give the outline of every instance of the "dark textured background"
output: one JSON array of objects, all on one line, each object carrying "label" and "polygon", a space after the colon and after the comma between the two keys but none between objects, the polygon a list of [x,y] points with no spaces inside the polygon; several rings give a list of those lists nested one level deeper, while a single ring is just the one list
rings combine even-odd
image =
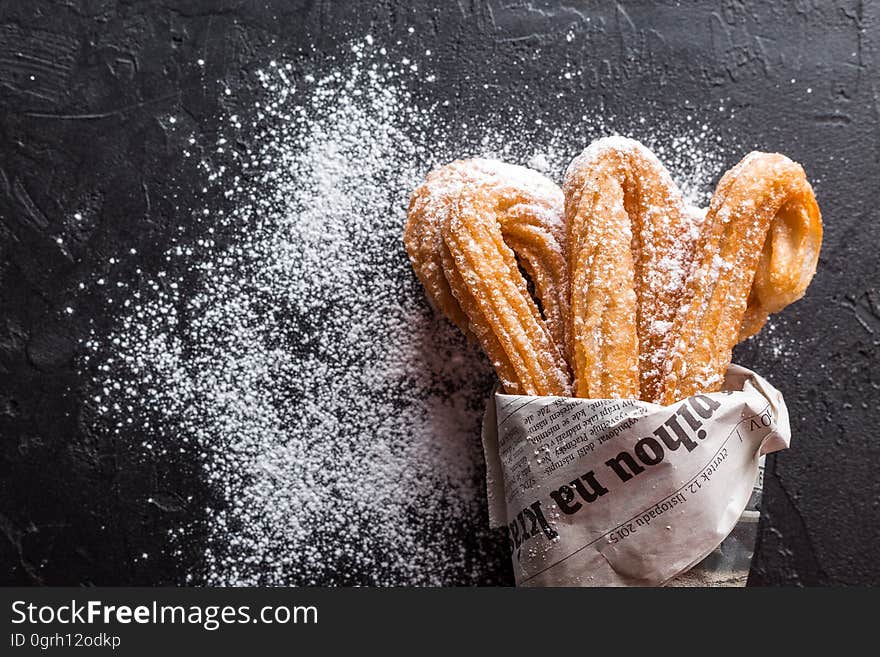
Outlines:
[{"label": "dark textured background", "polygon": [[[190,131],[207,138],[218,129],[218,115],[249,105],[253,70],[274,58],[303,61],[323,58],[350,38],[368,33],[390,42],[416,28],[400,49],[435,53],[433,64],[451,82],[435,93],[455,98],[462,117],[492,110],[498,96],[533,93],[552,115],[552,93],[562,82],[544,74],[572,61],[585,75],[570,82],[589,111],[701,113],[722,101],[734,111],[721,128],[745,146],[782,151],[803,164],[816,185],[827,234],[818,273],[806,299],[787,310],[776,323],[777,339],[798,346],[795,363],[753,342],[739,348],[735,358],[783,387],[791,412],[796,447],[769,460],[758,548],[751,576],[752,584],[880,583],[880,477],[880,375],[876,369],[880,334],[877,257],[880,231],[876,202],[880,179],[877,52],[880,35],[880,7],[860,2],[568,2],[472,0],[432,3],[252,2],[3,1],[0,5],[0,583],[71,584],[179,583],[199,563],[197,534],[189,555],[163,551],[165,530],[192,512],[179,498],[144,505],[147,494],[164,489],[203,495],[185,463],[145,463],[134,452],[139,436],[119,440],[94,432],[84,404],[85,382],[77,372],[80,339],[109,326],[103,302],[77,286],[102,274],[110,256],[134,246],[139,253],[121,267],[154,269],[190,207],[192,183],[180,158]],[[170,115],[179,116],[187,131],[169,126]],[[157,555],[151,560],[134,560],[141,551]],[[570,30],[579,36],[571,45],[564,38]],[[75,300],[75,315],[63,312]]]}]

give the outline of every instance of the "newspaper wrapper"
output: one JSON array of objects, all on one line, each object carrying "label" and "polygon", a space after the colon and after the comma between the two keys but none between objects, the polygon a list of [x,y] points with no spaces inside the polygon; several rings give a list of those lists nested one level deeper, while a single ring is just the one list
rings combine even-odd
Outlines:
[{"label": "newspaper wrapper", "polygon": [[763,455],[789,447],[790,435],[788,413],[780,392],[751,370],[731,364],[721,392],[694,396],[668,406],[626,399],[601,400],[495,394],[487,409],[483,430],[490,526],[507,528],[517,585],[531,586],[566,586],[663,585],[700,563],[700,567],[671,583],[686,585],[688,575],[696,576],[708,554],[724,559],[718,548],[739,522],[749,520],[743,515],[758,480]]}]

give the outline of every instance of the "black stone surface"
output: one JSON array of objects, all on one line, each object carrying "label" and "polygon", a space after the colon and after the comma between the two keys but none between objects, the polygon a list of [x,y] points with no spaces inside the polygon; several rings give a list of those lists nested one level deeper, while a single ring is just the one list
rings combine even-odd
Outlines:
[{"label": "black stone surface", "polygon": [[[154,269],[190,207],[193,182],[180,160],[187,132],[168,129],[167,115],[184,116],[188,128],[205,137],[217,131],[220,113],[249,105],[253,70],[272,59],[316,61],[367,32],[387,41],[405,38],[401,52],[433,50],[435,67],[454,83],[432,93],[447,94],[464,120],[524,94],[548,116],[575,117],[582,107],[555,107],[553,97],[564,82],[545,73],[571,61],[585,75],[567,82],[567,98],[580,97],[585,112],[703,114],[722,101],[736,112],[720,128],[746,147],[782,151],[803,164],[814,183],[827,227],[819,271],[806,298],[781,314],[776,330],[781,340],[799,345],[797,362],[772,354],[753,341],[737,348],[736,360],[763,373],[786,392],[796,442],[794,448],[769,460],[759,540],[750,580],[754,585],[879,583],[880,413],[878,258],[880,223],[876,203],[880,173],[880,78],[877,67],[880,6],[859,2],[542,2],[497,1],[341,3],[324,0],[153,2],[7,0],[0,4],[0,584],[178,584],[199,563],[198,535],[189,554],[163,553],[166,528],[190,517],[204,493],[189,463],[159,460],[147,465],[136,454],[139,435],[118,439],[95,431],[84,400],[86,382],[76,373],[81,339],[111,322],[100,300],[78,291],[78,284],[101,274],[114,252],[136,246],[138,255],[122,267]],[[142,499],[156,490],[175,491],[147,506]],[[78,312],[69,316],[63,309],[75,296]],[[149,561],[133,559],[140,551],[160,555]]]}]

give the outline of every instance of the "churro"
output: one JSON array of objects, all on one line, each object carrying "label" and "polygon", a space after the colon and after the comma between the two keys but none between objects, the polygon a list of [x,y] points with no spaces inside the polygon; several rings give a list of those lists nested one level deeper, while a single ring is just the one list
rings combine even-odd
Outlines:
[{"label": "churro", "polygon": [[699,223],[666,169],[649,150],[633,139],[613,137],[597,140],[572,161],[565,175],[566,218],[568,227],[567,249],[571,282],[570,353],[576,396],[597,398],[624,397],[652,399],[659,390],[662,366],[670,339],[669,328],[682,301],[683,281],[693,256],[690,246],[698,234]]},{"label": "churro", "polygon": [[662,389],[656,401],[667,404],[696,393],[718,390],[731,359],[732,348],[739,338],[750,297],[753,301],[752,308],[760,324],[764,313],[775,312],[802,296],[815,270],[821,238],[821,218],[813,192],[801,166],[781,154],[753,152],[723,176],[712,198],[700,236],[695,246],[694,263],[685,287],[685,302],[678,311],[671,330],[673,341],[665,367]]},{"label": "churro", "polygon": [[[404,239],[411,262],[434,305],[479,342],[495,366],[506,391],[527,394],[569,394],[568,368],[564,356],[568,295],[567,268],[563,250],[562,193],[556,185],[535,171],[487,159],[456,161],[432,172],[412,196]],[[533,283],[539,307],[530,294],[517,265],[521,265]]]}]

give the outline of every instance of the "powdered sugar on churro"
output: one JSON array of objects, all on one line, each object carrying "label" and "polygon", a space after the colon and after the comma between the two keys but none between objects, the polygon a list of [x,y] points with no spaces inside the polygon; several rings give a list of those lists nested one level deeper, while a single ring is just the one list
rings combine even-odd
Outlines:
[{"label": "powdered sugar on churro", "polygon": [[[694,247],[706,214],[689,204],[668,171],[652,152],[636,140],[619,136],[596,139],[569,164],[564,180],[570,222],[592,221],[589,217],[582,217],[581,199],[599,199],[599,204],[587,211],[599,222],[606,222],[613,215],[633,224],[632,238],[622,247],[633,260],[632,266],[622,268],[618,275],[638,296],[637,308],[628,326],[615,326],[614,333],[621,338],[627,330],[638,331],[638,338],[629,339],[622,352],[638,360],[636,376],[639,380],[641,398],[653,400],[657,395],[670,349],[670,328],[683,301],[685,286],[693,265]],[[620,291],[595,293],[619,297]],[[610,266],[617,266],[616,260],[625,257],[620,251]],[[615,203],[611,209],[603,207],[610,202]],[[575,377],[580,376],[575,362]],[[587,232],[599,229],[591,225]],[[627,346],[634,341],[633,352]]]},{"label": "powdered sugar on churro", "polygon": [[[168,251],[165,269],[146,271],[135,285],[107,280],[108,311],[119,313],[114,332],[90,337],[85,367],[94,378],[93,404],[102,429],[127,441],[140,434],[145,459],[170,460],[181,451],[210,492],[211,501],[170,532],[169,550],[202,550],[204,567],[189,574],[188,582],[216,584],[425,584],[492,582],[507,573],[504,539],[487,529],[478,428],[492,381],[490,366],[430,309],[408,263],[400,239],[409,193],[430,168],[462,156],[483,155],[543,168],[556,180],[568,159],[595,136],[613,129],[613,117],[597,117],[555,127],[487,118],[478,130],[450,144],[448,119],[409,94],[410,81],[430,82],[434,74],[402,64],[372,40],[356,44],[347,60],[320,72],[269,64],[260,76],[264,97],[248,112],[229,116],[216,144],[201,144],[207,203],[183,213],[180,222],[200,222],[200,237],[184,240]],[[699,130],[674,138],[668,126],[652,119],[651,132],[638,135],[705,195],[722,165],[713,140]]]}]

